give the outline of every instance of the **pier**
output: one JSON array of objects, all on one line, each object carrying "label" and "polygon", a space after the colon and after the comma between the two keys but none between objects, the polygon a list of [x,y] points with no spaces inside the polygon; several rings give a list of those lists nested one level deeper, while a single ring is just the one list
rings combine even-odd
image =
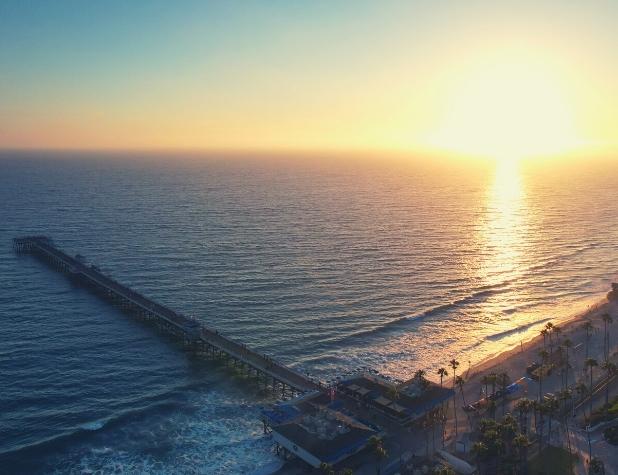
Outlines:
[{"label": "pier", "polygon": [[244,345],[222,335],[215,329],[208,327],[193,317],[179,313],[146,297],[124,285],[105,275],[96,266],[86,264],[81,256],[72,257],[56,247],[51,239],[45,236],[27,236],[13,239],[13,245],[15,252],[30,254],[44,261],[57,270],[66,274],[74,281],[91,289],[100,296],[139,318],[151,322],[164,331],[180,339],[191,350],[215,359],[221,359],[228,365],[250,377],[255,378],[258,383],[284,397],[321,389],[321,383],[270,358],[266,355],[255,352]]}]

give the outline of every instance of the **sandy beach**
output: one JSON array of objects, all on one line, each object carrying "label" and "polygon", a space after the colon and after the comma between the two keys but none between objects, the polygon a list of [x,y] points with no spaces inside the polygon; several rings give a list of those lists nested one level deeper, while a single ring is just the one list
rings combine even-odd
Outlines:
[{"label": "sandy beach", "polygon": [[[618,306],[603,298],[584,311],[565,318],[553,320],[552,324],[560,330],[552,335],[554,352],[567,337],[572,343],[569,360],[572,368],[569,374],[569,383],[572,387],[577,381],[588,381],[588,374],[584,365],[586,338],[586,333],[582,327],[584,321],[591,321],[594,327],[589,343],[589,356],[596,359],[600,365],[603,360],[604,344],[604,329],[601,317],[604,313],[608,313],[618,321]],[[456,373],[463,376],[465,381],[464,392],[465,402],[469,404],[483,397],[484,385],[480,379],[485,375],[507,373],[511,382],[526,375],[526,368],[534,362],[540,361],[539,351],[543,350],[544,340],[539,328],[538,334],[509,349],[478,363],[470,368]],[[407,447],[409,452],[421,456],[426,453],[426,439],[422,433],[413,431],[399,433],[400,439],[391,441],[396,445]],[[464,433],[471,431],[470,423],[477,418],[468,418],[465,412],[460,410],[463,404],[461,393],[457,390],[456,402],[458,409],[458,440],[465,439]],[[560,371],[555,371],[543,379],[543,393],[554,392],[560,389],[562,384]],[[445,440],[448,450],[454,451],[455,427],[451,403],[446,429]],[[307,467],[297,460],[286,464],[277,473],[294,475],[307,472]],[[385,473],[393,473],[397,466],[400,450],[391,447],[391,453],[383,465],[386,469]],[[528,387],[518,397],[538,398],[538,382],[530,380]],[[614,354],[616,350],[615,325],[610,325],[610,354]],[[580,462],[586,458],[585,443],[581,448],[575,447],[580,455]],[[358,467],[359,473],[372,473],[373,467]],[[603,372],[599,367],[595,372],[595,379],[603,377]],[[444,385],[452,385],[452,377],[444,381]],[[488,417],[488,414],[479,414],[480,417]],[[549,338],[545,342],[549,350]],[[507,408],[505,412],[512,412],[512,408]],[[451,377],[452,370],[448,368]]]},{"label": "sandy beach", "polygon": [[[480,384],[480,379],[483,375],[492,373],[505,372],[510,376],[511,380],[515,380],[525,375],[526,367],[536,361],[540,361],[539,353],[543,346],[543,337],[540,333],[525,341],[494,356],[488,358],[474,365],[464,374],[468,391],[472,390],[471,386]],[[608,313],[616,320],[618,316],[618,309],[615,303],[610,303],[604,297],[585,311],[552,323],[561,330],[560,340],[570,339],[574,349],[585,345],[586,335],[581,326],[586,320],[590,320],[595,328],[589,343],[590,357],[599,358],[603,352],[603,341],[602,337],[603,327],[601,315]],[[584,362],[574,358],[572,362],[574,366],[573,372],[577,373],[581,368],[577,365]],[[560,343],[556,342],[554,348],[558,347]],[[610,334],[614,330],[610,325]]]},{"label": "sandy beach", "polygon": [[[613,317],[615,323],[618,319],[618,304],[602,299],[590,308],[567,319],[551,322],[560,329],[560,336],[554,334],[554,350],[567,338],[573,343],[569,355],[569,362],[572,368],[569,372],[568,379],[571,388],[580,381],[589,386],[589,374],[585,364],[586,332],[581,325],[590,320],[594,327],[588,343],[589,357],[596,359],[598,365],[593,372],[595,383],[605,377],[605,372],[600,367],[605,359],[604,354],[604,327],[602,315],[607,313]],[[525,370],[530,364],[542,361],[539,353],[544,347],[543,334],[539,334],[520,344],[472,367],[469,372],[462,372],[465,380],[464,395],[467,405],[484,397],[482,379],[483,375],[507,373],[511,382],[527,375]],[[587,473],[585,462],[588,457],[588,436],[583,427],[588,406],[587,402],[574,412],[571,426],[573,450],[578,456],[576,473]],[[593,428],[592,445],[594,452],[604,454],[606,465],[606,474],[615,474],[616,452],[604,439],[599,428]],[[555,393],[561,390],[563,385],[561,371],[555,371],[543,379],[542,394]],[[471,431],[475,418],[468,418],[463,411],[458,411],[459,440],[466,439],[465,434]],[[616,324],[607,326],[610,339],[609,353],[611,361],[616,362],[617,353],[616,336]],[[523,393],[516,396],[534,400],[538,398],[539,390],[538,382],[530,380]],[[454,451],[455,431],[452,410],[446,429],[446,442]],[[604,401],[604,390],[593,395],[593,407],[599,407]],[[559,445],[564,444],[563,435],[557,433],[553,444]],[[463,404],[461,393],[457,391],[456,401],[459,410]],[[611,398],[616,395],[616,386],[612,385],[609,393]],[[513,412],[513,402],[505,407],[506,412]],[[479,414],[480,417],[489,417],[488,414]],[[545,343],[549,349],[549,340]]]}]

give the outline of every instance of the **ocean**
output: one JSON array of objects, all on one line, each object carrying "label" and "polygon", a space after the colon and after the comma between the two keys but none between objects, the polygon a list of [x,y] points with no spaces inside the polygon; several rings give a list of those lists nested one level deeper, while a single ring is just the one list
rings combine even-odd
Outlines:
[{"label": "ocean", "polygon": [[533,336],[548,319],[557,322],[602,298],[618,274],[618,162],[580,159],[572,162],[489,163],[462,160],[304,156],[205,156],[168,153],[141,154],[1,152],[0,165],[0,474],[133,473],[265,474],[281,467],[261,429],[259,410],[273,398],[215,363],[187,354],[181,346],[142,322],[134,320],[38,261],[12,251],[13,236],[45,233],[64,251],[82,255],[112,277],[177,310],[194,316],[248,346],[325,380],[366,366],[403,380],[422,367],[431,375],[454,356],[466,367]]}]

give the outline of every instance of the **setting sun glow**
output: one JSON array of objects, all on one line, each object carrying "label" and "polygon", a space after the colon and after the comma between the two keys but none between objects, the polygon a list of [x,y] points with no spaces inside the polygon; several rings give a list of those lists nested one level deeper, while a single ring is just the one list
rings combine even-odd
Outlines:
[{"label": "setting sun glow", "polygon": [[612,153],[618,146],[618,65],[616,57],[618,6],[612,3],[516,2],[446,2],[353,2],[261,3],[237,9],[228,2],[200,2],[188,0],[181,9],[163,2],[96,2],[83,9],[71,9],[68,2],[38,5],[34,15],[29,1],[0,6],[0,62],[4,65],[0,80],[0,148],[193,149],[256,151],[419,152],[513,161],[520,158],[595,151]]},{"label": "setting sun glow", "polygon": [[618,475],[618,435],[611,419],[618,402],[618,69],[618,0],[270,0],[0,0],[0,277],[0,475],[48,473],[279,474],[497,474]]},{"label": "setting sun glow", "polygon": [[505,59],[502,63],[492,63],[464,75],[452,88],[447,95],[448,109],[432,133],[431,140],[436,147],[461,153],[486,156],[503,161],[510,161],[537,155],[547,155],[563,153],[579,146],[580,132],[577,128],[572,103],[558,74],[541,64],[509,62]]}]

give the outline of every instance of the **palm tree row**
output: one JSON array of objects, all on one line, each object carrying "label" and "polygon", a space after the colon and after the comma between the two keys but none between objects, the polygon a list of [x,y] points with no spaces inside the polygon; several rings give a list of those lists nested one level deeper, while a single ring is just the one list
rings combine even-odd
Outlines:
[{"label": "palm tree row", "polygon": [[[507,413],[507,388],[510,383],[509,375],[505,372],[495,372],[484,375],[480,379],[488,405],[488,413],[492,419],[482,419],[479,425],[480,438],[474,445],[474,451],[479,462],[499,473],[504,467],[518,465],[522,469],[517,473],[525,473],[525,462],[530,444],[529,428],[532,415],[539,450],[552,442],[552,426],[555,422],[565,432],[568,450],[572,454],[570,430],[568,422],[576,400],[584,400],[589,396],[588,413],[592,414],[592,394],[594,390],[595,369],[600,367],[608,381],[618,373],[618,368],[611,362],[610,327],[614,320],[607,312],[600,317],[604,326],[603,359],[601,363],[591,356],[591,340],[596,328],[590,319],[585,320],[581,327],[585,332],[585,357],[583,363],[585,380],[577,381],[572,367],[574,342],[563,334],[562,328],[548,321],[540,332],[543,337],[543,345],[539,353],[542,363],[538,372],[538,393],[535,401],[522,397],[515,406],[518,420]],[[447,367],[439,367],[436,373],[443,388],[445,378],[452,376],[453,404],[455,439],[459,434],[457,400],[460,395],[465,408],[464,378],[458,374],[459,362],[452,358]],[[560,390],[553,395],[545,395],[543,389],[544,382],[555,365],[560,366]],[[442,443],[444,447],[444,429],[447,411],[443,407],[428,416],[426,424],[433,429],[437,425],[442,424]],[[502,418],[499,422],[496,417],[497,401],[502,405]],[[609,401],[609,385],[606,385],[606,406]],[[425,374],[417,372],[417,377],[422,380]]]},{"label": "palm tree row", "polygon": [[[574,394],[578,395],[580,400],[589,396],[588,412],[592,415],[592,394],[594,387],[595,368],[600,366],[605,372],[607,381],[618,373],[616,365],[610,361],[611,351],[609,328],[613,320],[607,312],[601,316],[604,326],[603,363],[599,364],[597,360],[591,357],[591,339],[596,327],[587,319],[581,327],[585,332],[585,352],[584,367],[588,386],[582,381],[571,387],[569,373],[572,369],[571,363],[573,344],[572,340],[564,336],[561,328],[548,321],[540,333],[543,338],[543,345],[539,353],[541,365],[537,372],[539,388],[536,400],[521,398],[514,407],[518,414],[520,443],[525,439],[525,447],[529,447],[529,415],[533,415],[539,450],[552,442],[552,422],[559,422],[564,431],[568,450],[572,455],[571,439],[568,421],[574,405]],[[490,444],[487,439],[495,436],[494,432],[487,430],[488,424],[486,419],[480,426],[481,439],[474,445],[478,460],[487,462],[487,456],[494,456],[494,471],[498,470],[499,465],[512,463],[505,451],[492,439]],[[485,394],[489,401],[489,412],[494,423],[496,419],[495,411],[496,387],[499,387],[502,400],[502,414],[506,419],[506,388],[508,384],[508,375],[492,373],[481,377],[481,383],[485,388]],[[559,360],[561,389],[554,395],[544,395],[543,384],[551,369]],[[609,385],[606,385],[606,407],[609,400]],[[525,473],[523,464],[520,473]],[[457,380],[454,376],[454,388]]]},{"label": "palm tree row", "polygon": [[[605,388],[605,407],[607,411],[609,399],[609,382],[617,373],[617,366],[611,361],[610,326],[613,322],[613,318],[608,313],[604,313],[600,316],[603,323],[603,360],[600,365],[596,358],[591,357],[591,340],[596,328],[590,319],[586,319],[581,326],[585,333],[585,343],[584,374],[588,380],[588,387],[583,381],[579,381],[572,389],[569,383],[569,372],[571,368],[570,351],[573,347],[573,343],[568,337],[559,341],[560,332],[557,327],[548,322],[541,332],[543,336],[545,350],[548,340],[550,349],[549,354],[541,352],[541,356],[545,362],[548,358],[552,358],[554,339],[558,342],[559,348],[565,358],[561,367],[561,391],[557,394],[558,404],[557,411],[563,416],[562,420],[566,433],[569,452],[571,452],[568,418],[569,410],[568,403],[571,402],[571,410],[574,402],[573,393],[577,394],[579,399],[584,401],[588,397],[588,417],[584,406],[584,420],[591,420],[593,412],[593,394],[595,389],[594,376],[595,368],[600,366],[605,372],[606,383]],[[539,404],[542,404],[542,380],[539,379]],[[592,460],[592,450],[589,444],[589,460]],[[543,370],[539,372],[542,378]],[[542,445],[542,435],[539,441]],[[553,340],[552,335],[556,336]]]},{"label": "palm tree row", "polygon": [[[611,348],[610,341],[610,326],[613,322],[613,318],[607,312],[600,315],[604,325],[603,352],[603,360],[601,364],[595,359],[590,357],[590,343],[594,332],[596,328],[590,319],[585,320],[581,327],[585,332],[585,352],[584,367],[590,382],[589,391],[591,394],[594,389],[593,384],[593,372],[594,368],[599,366],[605,371],[607,380],[611,379],[616,373],[616,365],[610,361],[610,352]],[[554,345],[556,342],[561,353],[564,357],[561,367],[561,374],[562,390],[566,390],[570,387],[569,382],[569,370],[572,369],[570,359],[570,351],[573,347],[573,342],[568,338],[558,340],[562,333],[560,328],[548,322],[541,331],[543,338],[543,349],[539,354],[542,360],[543,364],[551,363],[553,354]],[[542,381],[543,371],[540,371],[539,390],[539,400],[542,392]],[[549,353],[546,349],[549,341]]]},{"label": "palm tree row", "polygon": [[515,470],[524,474],[527,466],[527,453],[530,442],[526,434],[519,431],[517,420],[511,414],[507,414],[499,421],[492,419],[484,419],[479,422],[479,440],[472,445],[472,452],[476,459],[480,474],[492,474],[511,473]]}]

